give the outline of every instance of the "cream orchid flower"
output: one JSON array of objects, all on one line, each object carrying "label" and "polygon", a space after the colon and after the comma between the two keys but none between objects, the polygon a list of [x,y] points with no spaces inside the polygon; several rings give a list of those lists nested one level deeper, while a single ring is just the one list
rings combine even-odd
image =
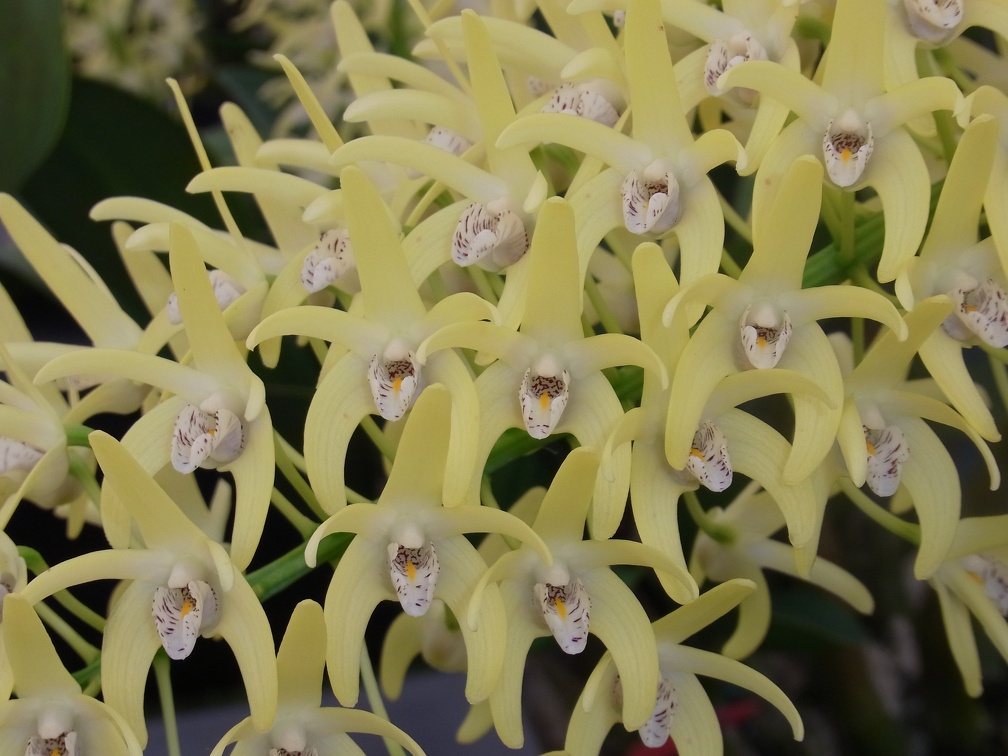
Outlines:
[{"label": "cream orchid flower", "polygon": [[[653,713],[643,727],[638,728],[641,740],[648,748],[661,748],[670,737],[678,753],[684,756],[709,756],[723,753],[721,729],[707,694],[697,679],[697,675],[718,679],[754,692],[775,706],[789,720],[795,740],[803,740],[804,727],[798,711],[780,688],[763,675],[735,660],[682,644],[683,640],[725,615],[756,588],[750,581],[738,579],[714,587],[689,604],[679,608],[652,624],[659,656],[660,673]],[[613,663],[612,654],[607,653],[592,673],[571,716],[563,754],[590,756],[599,753],[604,739],[614,724],[621,721],[620,700],[624,692],[624,683]]]},{"label": "cream orchid flower", "polygon": [[268,732],[260,731],[250,717],[242,720],[224,735],[210,755],[222,756],[228,745],[234,743],[233,756],[315,756],[338,753],[350,756],[364,756],[364,751],[350,739],[350,732],[379,735],[397,742],[415,756],[423,756],[423,750],[406,733],[372,712],[321,706],[327,630],[321,607],[313,601],[306,600],[299,603],[292,613],[276,658],[276,666],[279,683],[276,721]]},{"label": "cream orchid flower", "polygon": [[[979,342],[996,347],[1008,346],[1008,280],[1004,263],[1007,257],[999,250],[995,236],[978,241],[980,214],[988,186],[997,180],[988,178],[997,159],[998,122],[989,115],[980,115],[966,128],[949,169],[928,234],[918,257],[909,261],[897,280],[896,291],[904,307],[912,310],[920,300],[937,295],[949,296],[955,307],[945,322],[920,347],[921,358],[937,384],[966,419],[986,440],[997,441],[1000,435],[990,411],[966,367],[962,350]],[[993,229],[998,222],[989,208],[988,214]]]},{"label": "cream orchid flower", "polygon": [[10,595],[3,599],[3,621],[0,632],[13,673],[13,686],[17,699],[0,702],[0,753],[30,756],[73,756],[84,753],[99,753],[111,756],[141,756],[142,749],[137,737],[115,707],[83,694],[80,686],[64,667],[42,623],[27,600],[17,595]]},{"label": "cream orchid flower", "polygon": [[[331,533],[348,532],[357,534],[338,563],[325,599],[326,622],[329,629],[328,668],[333,690],[343,706],[354,706],[358,697],[358,661],[368,620],[380,600],[397,600],[409,616],[424,616],[434,599],[441,599],[457,617],[465,616],[470,597],[487,566],[463,534],[471,532],[498,532],[525,542],[548,565],[552,560],[542,539],[518,518],[500,510],[477,506],[443,507],[445,469],[451,462],[449,441],[451,397],[446,387],[434,384],[420,396],[407,421],[387,483],[375,504],[351,504],[334,514],[317,529],[306,546],[305,559],[314,568],[320,541]],[[504,606],[495,587],[476,611],[470,609],[472,622],[461,627],[468,654],[467,698],[473,703],[489,696],[504,663]]]},{"label": "cream orchid flower", "polygon": [[892,281],[916,249],[923,236],[929,213],[929,175],[919,149],[902,125],[915,118],[943,109],[959,114],[965,109],[962,96],[953,80],[937,77],[919,79],[887,92],[883,81],[885,28],[887,4],[878,0],[838,0],[833,20],[831,39],[824,61],[820,85],[779,64],[768,61],[751,61],[728,70],[719,82],[723,88],[746,87],[787,105],[798,118],[781,132],[763,160],[753,193],[753,224],[757,229],[768,215],[787,169],[798,156],[812,155],[823,164],[832,186],[851,193],[869,185],[877,192],[885,212],[886,232],[878,273],[879,282]]},{"label": "cream orchid flower", "polygon": [[902,336],[906,328],[896,309],[883,296],[858,286],[840,285],[801,289],[805,261],[819,217],[822,168],[817,160],[807,156],[797,159],[786,172],[764,225],[757,228],[753,253],[737,281],[723,274],[712,274],[683,289],[668,305],[664,317],[667,324],[684,317],[688,326],[700,302],[713,307],[690,338],[672,382],[665,451],[672,467],[685,468],[704,407],[721,379],[737,375],[739,384],[762,371],[778,368],[796,372],[824,391],[827,399],[793,385],[779,389],[792,393],[796,420],[792,447],[782,474],[786,483],[797,483],[808,477],[831,449],[840,420],[840,406],[833,401],[842,394],[842,377],[835,357],[818,320],[841,315],[867,317],[880,321]]},{"label": "cream orchid flower", "polygon": [[[274,447],[272,426],[262,381],[252,373],[225,324],[191,233],[181,225],[171,226],[170,254],[171,270],[194,366],[182,365],[160,357],[122,350],[92,349],[64,355],[45,366],[35,378],[39,384],[71,374],[112,374],[164,389],[173,395],[142,416],[129,430],[122,441],[149,473],[155,474],[170,463],[179,473],[190,473],[199,466],[233,473],[236,489],[235,520],[229,552],[240,570],[246,567],[258,545],[269,504],[274,474]],[[120,513],[104,523],[111,544],[119,548],[129,545],[129,519],[122,516],[122,501],[117,506],[106,500],[102,507]]]},{"label": "cream orchid flower", "polygon": [[622,46],[632,119],[630,136],[586,119],[572,120],[556,114],[529,115],[518,120],[501,134],[497,144],[505,148],[549,142],[560,143],[598,159],[610,167],[567,195],[578,220],[577,236],[583,274],[590,256],[605,235],[622,226],[634,234],[657,238],[674,231],[680,246],[680,278],[685,284],[718,269],[724,236],[724,222],[717,195],[707,173],[716,166],[733,159],[744,167],[745,156],[736,138],[723,128],[708,132],[695,141],[683,112],[657,0],[632,0],[628,9]]},{"label": "cream orchid flower", "polygon": [[953,657],[962,677],[967,694],[977,698],[982,692],[980,661],[970,615],[975,617],[1000,655],[1008,661],[1008,552],[1008,516],[995,516],[964,518],[957,525],[947,559],[929,580],[939,599],[944,625]]},{"label": "cream orchid flower", "polygon": [[632,591],[610,568],[616,564],[637,565],[669,573],[683,585],[688,584],[675,560],[641,543],[619,540],[581,540],[598,466],[598,455],[586,448],[573,449],[561,466],[542,502],[532,527],[547,544],[556,561],[549,565],[528,543],[500,557],[485,574],[476,589],[466,618],[470,628],[477,625],[484,595],[499,583],[508,619],[504,668],[489,701],[497,733],[505,744],[516,749],[524,743],[521,719],[522,673],[532,640],[551,634],[568,655],[583,652],[589,633],[600,639],[610,651],[624,683],[622,714],[629,727],[643,727],[654,707],[654,685],[658,678],[658,657],[646,615]]},{"label": "cream orchid flower", "polygon": [[120,712],[143,745],[147,739],[143,710],[143,692],[151,661],[157,648],[164,648],[172,659],[186,659],[199,637],[222,637],[232,647],[244,680],[254,723],[262,730],[270,726],[276,709],[277,679],[273,662],[273,643],[268,621],[257,597],[241,573],[241,568],[219,543],[208,538],[178,508],[166,493],[119,442],[98,430],[90,435],[91,446],[105,475],[105,485],[115,492],[134,520],[143,547],[92,552],[57,564],[33,579],[19,594],[33,604],[69,586],[101,579],[131,580],[113,605],[104,631],[102,659],[102,687],[106,702]]},{"label": "cream orchid flower", "polygon": [[349,312],[313,306],[284,309],[263,321],[249,336],[249,346],[287,333],[333,341],[317,390],[307,414],[305,429],[305,456],[309,477],[323,507],[333,514],[346,504],[343,463],[351,435],[362,417],[377,413],[390,422],[400,421],[427,384],[439,382],[448,386],[453,395],[451,453],[453,465],[448,474],[447,499],[453,503],[460,500],[473,474],[480,413],[470,371],[458,355],[446,352],[426,363],[418,357],[419,346],[428,337],[450,323],[495,316],[492,306],[469,292],[444,299],[427,312],[409,270],[396,227],[374,186],[357,167],[348,167],[342,175],[350,231],[355,244],[361,292]]},{"label": "cream orchid flower", "polygon": [[[723,583],[744,577],[755,585],[755,590],[741,601],[737,626],[722,648],[722,654],[734,659],[742,659],[752,654],[766,637],[772,615],[771,596],[764,571],[770,570],[809,582],[838,597],[863,614],[870,614],[874,608],[874,601],[867,588],[850,573],[820,557],[804,573],[797,570],[791,547],[771,537],[785,525],[780,507],[771,494],[752,482],[724,510],[717,508],[708,511],[712,526],[724,533],[721,541],[704,532],[699,533],[693,547],[690,560],[691,573],[700,585],[707,580]],[[808,508],[823,508],[831,486],[828,478],[817,476],[815,494],[805,503]]]},{"label": "cream orchid flower", "polygon": [[950,452],[924,420],[943,424],[962,431],[974,443],[987,465],[993,491],[1000,486],[999,466],[982,438],[957,412],[943,402],[916,389],[906,378],[913,358],[949,315],[949,300],[943,296],[922,301],[905,317],[909,336],[899,343],[891,332],[883,333],[854,368],[849,341],[834,340],[845,373],[843,414],[837,439],[853,484],[860,487],[866,483],[876,496],[892,496],[901,485],[907,488],[921,526],[921,542],[913,571],[919,580],[928,577],[942,564],[950,547],[959,518],[961,493],[959,476]]},{"label": "cream orchid flower", "polygon": [[[6,533],[0,530],[0,624],[3,620],[3,612],[2,607],[3,599],[6,595],[19,593],[27,584],[27,567],[24,559],[19,553],[17,547]],[[0,700],[6,700],[10,695],[13,684],[13,671],[10,662],[7,657],[6,646],[0,642]]]},{"label": "cream orchid flower", "polygon": [[[469,486],[468,499],[476,502],[485,461],[501,433],[510,427],[523,428],[534,438],[543,439],[555,433],[572,433],[580,445],[602,451],[607,436],[624,411],[602,368],[623,364],[634,364],[655,372],[665,382],[664,368],[652,350],[633,337],[617,334],[585,336],[581,323],[582,299],[572,208],[564,199],[550,198],[542,208],[529,254],[528,289],[518,331],[487,323],[461,323],[449,326],[428,338],[417,352],[421,363],[452,347],[472,348],[497,361],[482,372],[476,380],[481,420],[475,470]],[[599,476],[589,523],[594,538],[611,537],[622,518],[629,481],[629,449],[616,450],[610,477]]]}]

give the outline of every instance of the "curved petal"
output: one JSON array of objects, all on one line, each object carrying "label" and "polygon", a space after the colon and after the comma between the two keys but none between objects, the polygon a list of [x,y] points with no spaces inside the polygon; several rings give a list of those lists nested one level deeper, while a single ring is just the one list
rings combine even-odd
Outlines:
[{"label": "curved petal", "polygon": [[443,498],[444,476],[447,463],[451,428],[450,415],[452,399],[450,392],[442,385],[436,384],[423,389],[407,420],[389,476],[379,501],[399,500],[441,504]]},{"label": "curved petal", "polygon": [[975,384],[966,367],[962,353],[963,344],[939,329],[933,332],[929,338],[920,346],[919,353],[925,366],[935,381],[954,406],[982,437],[993,442],[1000,440],[1001,436],[987,403]]},{"label": "curved petal", "polygon": [[783,103],[814,131],[825,133],[828,121],[838,110],[837,97],[800,73],[775,62],[751,60],[730,68],[718,79],[718,85],[721,89],[740,87],[757,90],[761,95]]},{"label": "curved petal", "polygon": [[731,637],[725,643],[721,651],[724,656],[734,659],[741,659],[751,655],[762,642],[769,628],[771,615],[771,601],[769,589],[762,573],[757,566],[747,561],[737,560],[732,566],[732,574],[737,577],[748,579],[756,585],[756,590],[739,604],[739,612],[738,623]]},{"label": "curved petal", "polygon": [[583,280],[577,277],[579,273],[574,214],[571,204],[559,198],[550,198],[540,209],[528,254],[531,261],[520,331],[532,335],[549,334],[551,341],[562,343],[579,339],[584,335],[581,324]]},{"label": "curved petal", "polygon": [[691,284],[706,275],[716,273],[719,266],[722,246],[724,242],[724,218],[713,183],[704,175],[681,195],[682,215],[673,230],[680,243],[680,277],[683,285]]},{"label": "curved petal", "polygon": [[737,606],[755,590],[755,584],[750,581],[742,579],[734,579],[714,586],[686,604],[653,623],[652,627],[657,641],[664,647],[668,644],[677,644],[708,626],[715,620],[725,615]]},{"label": "curved petal", "polygon": [[412,616],[402,613],[391,622],[383,640],[380,657],[379,676],[382,691],[387,698],[395,700],[400,697],[407,672],[414,660],[420,655],[422,650],[421,636],[426,618]]},{"label": "curved petal", "polygon": [[422,364],[428,360],[432,354],[446,349],[459,348],[473,349],[493,359],[503,359],[507,362],[523,362],[528,360],[535,345],[534,339],[525,334],[519,333],[506,327],[483,321],[470,321],[447,324],[430,335],[419,346],[416,353],[418,361]]},{"label": "curved petal", "polygon": [[694,675],[682,673],[672,673],[669,677],[675,692],[674,697],[676,708],[670,727],[670,736],[681,756],[706,756],[723,753],[723,739],[718,719],[707,693]]},{"label": "curved petal", "polygon": [[[530,646],[535,638],[546,636],[549,632],[544,622],[532,614],[529,601],[530,593],[521,592],[506,584],[500,592],[503,597],[507,628],[503,666],[497,684],[489,698],[495,729],[502,742],[510,748],[521,748],[524,742],[521,707],[523,674]],[[527,587],[523,581],[520,586]]]},{"label": "curved petal", "polygon": [[968,695],[979,698],[983,691],[980,661],[970,614],[967,608],[939,578],[930,582],[938,597],[944,626],[950,649]]},{"label": "curved petal", "polygon": [[[306,724],[316,731],[334,733],[357,733],[374,735],[395,741],[415,756],[423,756],[424,752],[418,744],[401,729],[371,712],[361,710],[330,707],[323,707],[317,711],[309,713],[305,718]],[[340,748],[333,751],[321,751],[327,753],[349,753]]]},{"label": "curved petal", "polygon": [[332,153],[343,144],[337,130],[328,114],[315,96],[307,82],[291,61],[280,53],[273,57],[281,66],[288,78],[299,100],[314,128],[328,152]]},{"label": "curved petal", "polygon": [[80,695],[81,687],[63,665],[42,623],[31,604],[23,596],[13,593],[10,598],[3,601],[3,622],[0,626],[5,647],[13,651],[6,658],[13,676],[14,690],[19,698],[39,697],[58,698]]},{"label": "curved petal", "polygon": [[451,507],[463,502],[474,478],[482,469],[477,469],[477,458],[479,449],[480,417],[479,400],[471,374],[462,359],[454,353],[444,353],[434,356],[424,369],[431,382],[443,384],[451,396],[450,429],[447,456],[449,462],[444,470],[443,499],[445,506]]},{"label": "curved petal", "polygon": [[577,342],[569,344],[565,350],[568,365],[573,377],[577,378],[605,368],[628,365],[636,365],[660,377],[662,388],[666,387],[668,382],[667,372],[660,358],[651,347],[636,338],[624,334],[604,333],[582,339]]},{"label": "curved petal", "polygon": [[389,337],[389,329],[380,322],[374,322],[335,308],[312,305],[305,305],[279,310],[263,320],[249,335],[247,343],[251,348],[269,339],[285,335],[297,335],[309,338],[316,338],[338,344],[363,357],[370,358]]},{"label": "curved petal", "polygon": [[315,182],[295,175],[268,168],[241,166],[222,166],[198,173],[187,185],[186,191],[195,194],[216,191],[233,191],[253,194],[257,198],[264,197],[291,203],[302,208],[306,207],[329,190]]},{"label": "curved petal", "polygon": [[928,115],[939,110],[951,111],[957,116],[966,106],[963,96],[955,82],[945,77],[931,76],[910,81],[865,103],[865,115],[872,124],[876,137],[881,137],[917,118]]},{"label": "curved petal", "polygon": [[945,573],[944,577],[956,595],[969,609],[983,628],[994,647],[1004,659],[1008,659],[1008,625],[996,605],[986,593],[982,585],[976,582],[965,570],[954,569]]},{"label": "curved petal", "polygon": [[232,560],[239,571],[246,569],[261,539],[272,492],[275,475],[275,461],[272,425],[268,410],[264,409],[261,415],[246,425],[243,449],[236,459],[220,469],[233,475],[236,489],[234,517],[230,551]]},{"label": "curved petal", "polygon": [[844,101],[854,103],[863,101],[873,95],[884,91],[884,47],[887,7],[872,0],[847,0],[839,5],[834,15],[829,53],[825,57],[822,78],[824,88],[835,93]]}]

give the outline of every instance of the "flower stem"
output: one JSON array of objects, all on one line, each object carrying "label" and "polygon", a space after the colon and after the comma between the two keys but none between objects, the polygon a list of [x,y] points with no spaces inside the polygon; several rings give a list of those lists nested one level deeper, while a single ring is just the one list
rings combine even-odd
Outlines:
[{"label": "flower stem", "polygon": [[[62,606],[81,621],[99,632],[104,632],[106,622],[103,617],[85,605],[68,591],[64,589],[54,593],[52,597]],[[37,575],[47,570],[48,566],[39,553],[33,549],[22,546],[18,550],[20,555],[25,561],[28,570]]]},{"label": "flower stem", "polygon": [[166,742],[169,756],[181,756],[181,751],[170,674],[170,660],[160,649],[154,659],[153,664],[164,725]]},{"label": "flower stem", "polygon": [[686,491],[683,496],[688,511],[697,526],[710,537],[719,543],[726,544],[732,543],[736,537],[734,529],[713,520],[702,507],[697,496],[694,491]]},{"label": "flower stem", "polygon": [[[306,541],[268,564],[246,575],[246,579],[261,602],[266,601],[312,571],[305,562]],[[353,537],[350,533],[337,533],[322,539],[317,552],[317,564],[319,565],[340,559]]]},{"label": "flower stem", "polygon": [[394,462],[396,449],[378,426],[370,415],[366,415],[361,421],[360,426],[375,446],[390,463]]},{"label": "flower stem", "polygon": [[839,255],[841,263],[850,267],[857,259],[855,224],[855,214],[856,200],[853,191],[842,191],[838,194],[840,217],[840,242]]},{"label": "flower stem", "polygon": [[322,518],[327,516],[309,484],[299,473],[296,458],[290,453],[295,451],[278,433],[274,431],[274,441],[276,464],[282,475],[294,488],[303,501],[310,507],[315,514]]},{"label": "flower stem", "polygon": [[67,437],[67,446],[78,446],[89,447],[90,445],[88,437],[93,429],[85,425],[72,424],[64,426]]},{"label": "flower stem", "polygon": [[274,488],[270,498],[271,502],[276,508],[290,523],[299,533],[304,538],[309,537],[318,524],[304,515],[278,490]]},{"label": "flower stem", "polygon": [[622,334],[623,330],[617,322],[613,313],[593,276],[589,273],[585,278],[585,292],[595,310],[600,322],[607,333],[615,333]]},{"label": "flower stem", "polygon": [[904,520],[888,511],[882,507],[860,489],[856,487],[849,478],[840,479],[840,487],[843,492],[864,514],[890,532],[915,545],[920,545],[920,529],[918,525]]},{"label": "flower stem", "polygon": [[720,265],[725,274],[733,278],[738,279],[742,273],[742,269],[725,248],[722,249]]},{"label": "flower stem", "polygon": [[[360,663],[360,669],[363,687],[364,687],[372,710],[375,714],[386,721],[390,721],[382,699],[367,648],[365,643],[361,648]],[[405,752],[400,744],[389,738],[383,738],[389,756],[405,756]]]},{"label": "flower stem", "polygon": [[752,231],[750,225],[725,198],[719,191],[718,198],[726,224],[752,247],[753,241]]},{"label": "flower stem", "polygon": [[69,473],[78,480],[90,498],[96,505],[100,505],[101,499],[101,489],[96,479],[94,474],[83,462],[71,455],[69,458]]},{"label": "flower stem", "polygon": [[40,601],[35,606],[38,615],[58,636],[64,640],[85,663],[90,663],[99,656],[99,649],[81,637],[79,633],[49,607]]}]

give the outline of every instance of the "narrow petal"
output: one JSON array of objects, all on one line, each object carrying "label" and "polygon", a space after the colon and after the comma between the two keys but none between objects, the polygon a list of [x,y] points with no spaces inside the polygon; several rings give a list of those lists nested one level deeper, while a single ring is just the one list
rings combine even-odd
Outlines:
[{"label": "narrow petal", "polygon": [[829,120],[837,111],[837,98],[828,91],[808,79],[797,70],[793,70],[773,61],[748,61],[730,69],[719,78],[718,86],[722,88],[742,87],[760,92],[763,96],[781,102],[797,115],[813,132],[824,133]]},{"label": "narrow petal", "polygon": [[446,387],[452,397],[450,417],[451,428],[447,456],[450,463],[446,465],[443,488],[443,499],[445,506],[453,506],[462,502],[477,471],[477,455],[479,450],[480,412],[479,400],[470,371],[461,358],[453,353],[444,353],[434,357],[425,368],[425,372],[431,383],[440,383]]},{"label": "narrow petal", "polygon": [[541,617],[535,617],[529,609],[529,595],[513,590],[513,585],[510,590],[502,588],[505,612],[508,622],[504,655],[505,663],[501,669],[500,677],[489,698],[495,729],[502,742],[510,748],[521,748],[524,742],[521,708],[523,672],[529,649],[534,639],[546,635],[547,631]]},{"label": "narrow petal", "polygon": [[31,604],[23,597],[14,593],[3,599],[3,617],[2,632],[5,647],[17,651],[6,656],[13,675],[15,693],[20,698],[29,698],[37,696],[52,698],[75,696],[80,694],[81,688],[63,665],[42,623]]},{"label": "narrow petal", "polygon": [[936,579],[930,582],[938,597],[943,621],[950,649],[963,681],[966,692],[972,697],[979,697],[983,691],[980,661],[970,613],[965,604],[952,593],[942,580]]},{"label": "narrow petal", "polygon": [[282,200],[304,208],[326,193],[328,189],[315,182],[295,175],[264,167],[232,166],[223,166],[199,173],[187,184],[186,191],[196,194],[215,191],[230,191],[250,193],[257,198],[264,197],[276,200]]},{"label": "narrow petal", "polygon": [[[332,707],[323,707],[317,711],[309,713],[306,723],[312,730],[324,733],[357,733],[373,735],[392,740],[398,743],[415,756],[423,756],[424,752],[418,744],[401,729],[369,711]],[[341,748],[331,751],[320,751],[320,753],[350,753]]]},{"label": "narrow petal", "polygon": [[862,101],[875,94],[885,91],[883,75],[884,67],[884,49],[886,8],[873,0],[848,0],[839,5],[834,15],[830,51],[824,62],[823,87],[850,102]]},{"label": "narrow petal", "polygon": [[653,623],[652,627],[656,638],[661,644],[670,643],[677,644],[708,626],[715,620],[723,616],[736,607],[755,590],[756,586],[750,581],[736,578],[714,586],[701,594],[693,600]]},{"label": "narrow petal", "polygon": [[234,475],[236,492],[234,520],[231,541],[231,556],[237,569],[242,572],[248,565],[261,539],[271,496],[275,473],[275,462],[272,425],[268,410],[246,426],[243,449],[234,461],[220,468]]},{"label": "narrow petal", "polygon": [[431,354],[445,349],[460,348],[472,349],[485,355],[491,359],[502,359],[506,362],[516,364],[528,361],[536,345],[532,337],[495,324],[482,321],[460,322],[448,324],[434,332],[421,343],[417,350],[417,359],[422,363],[426,362]]},{"label": "narrow petal", "polygon": [[941,330],[937,330],[920,346],[919,353],[924,364],[938,385],[954,406],[982,437],[992,442],[1000,440],[1001,435],[992,416],[986,400],[981,394],[969,373],[964,362],[962,344]]},{"label": "narrow petal", "polygon": [[250,334],[247,342],[250,348],[269,339],[294,334],[304,337],[322,339],[340,345],[361,356],[369,358],[376,350],[378,345],[388,341],[389,329],[380,322],[373,322],[336,308],[306,305],[299,307],[291,307],[275,312],[259,324]]},{"label": "narrow petal", "polygon": [[652,348],[638,339],[622,334],[598,334],[569,345],[565,352],[572,375],[576,378],[605,368],[628,365],[636,365],[657,376],[662,387],[667,387],[668,377],[664,364]]},{"label": "narrow petal", "polygon": [[283,55],[278,54],[274,57],[283,69],[308,117],[327,150],[332,153],[342,145],[342,141],[328,114],[315,96],[307,82],[291,61]]},{"label": "narrow petal", "polygon": [[963,601],[975,617],[1002,658],[1008,659],[1008,625],[998,606],[985,591],[983,584],[977,582],[964,570],[953,570],[945,575],[950,587],[961,601]]},{"label": "narrow petal", "polygon": [[566,458],[557,473],[540,507],[533,529],[547,541],[580,541],[592,494],[599,463],[598,455],[589,449],[581,447],[572,451]]},{"label": "narrow petal", "polygon": [[413,662],[421,653],[423,628],[430,615],[436,613],[437,601],[432,606],[430,612],[422,618],[411,616],[405,613],[399,615],[390,624],[383,640],[379,668],[379,679],[384,696],[396,701],[401,695],[407,672]]},{"label": "narrow petal", "polygon": [[451,426],[450,422],[451,396],[445,387],[433,384],[423,391],[417,400],[406,424],[388,480],[382,492],[382,500],[411,500],[442,502],[443,497],[444,473],[447,462]]},{"label": "narrow petal", "polygon": [[706,692],[694,675],[674,673],[670,677],[674,692],[675,709],[670,728],[670,734],[680,756],[705,756],[723,753],[723,739],[717,716]]},{"label": "narrow petal", "polygon": [[952,111],[957,116],[965,107],[963,96],[955,82],[946,77],[933,76],[917,79],[890,90],[869,101],[865,105],[866,117],[871,121],[876,134],[881,137],[915,119],[940,110]]},{"label": "narrow petal", "polygon": [[725,643],[721,651],[724,656],[734,659],[742,659],[752,654],[764,639],[769,628],[771,616],[771,606],[770,593],[764,576],[757,566],[747,561],[738,560],[732,566],[732,573],[738,577],[748,579],[756,585],[755,591],[744,599],[739,606],[738,622],[732,635]]},{"label": "narrow petal", "polygon": [[679,241],[681,253],[681,280],[683,285],[691,284],[703,276],[716,272],[720,262],[721,249],[724,242],[724,219],[713,183],[704,175],[684,193],[681,200],[681,216],[674,231]]},{"label": "narrow petal", "polygon": [[554,198],[547,201],[540,211],[528,254],[531,259],[527,293],[521,328],[522,332],[532,335],[547,333],[560,342],[577,339],[583,335],[580,323],[582,308],[582,282],[578,277],[579,270],[573,208],[565,200]]}]

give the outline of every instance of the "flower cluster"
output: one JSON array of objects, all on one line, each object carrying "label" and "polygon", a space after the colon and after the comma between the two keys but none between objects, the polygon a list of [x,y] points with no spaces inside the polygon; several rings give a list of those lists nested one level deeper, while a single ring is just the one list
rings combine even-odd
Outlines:
[{"label": "flower cluster", "polygon": [[[143,692],[152,663],[159,682],[204,639],[223,638],[237,659],[251,715],[224,733],[214,754],[361,753],[346,733],[380,734],[393,752],[423,753],[418,742],[378,714],[320,705],[324,673],[342,707],[356,706],[362,679],[378,712],[365,636],[379,602],[399,602],[403,614],[389,627],[378,678],[393,696],[415,655],[437,669],[465,672],[470,713],[458,735],[468,742],[493,729],[507,747],[523,746],[522,677],[537,638],[597,661],[569,718],[562,754],[592,756],[617,722],[653,749],[671,739],[686,756],[722,753],[722,730],[698,674],[740,686],[770,702],[799,741],[805,730],[797,708],[775,682],[741,661],[760,647],[772,621],[770,569],[815,585],[868,614],[874,597],[854,575],[819,554],[828,501],[842,499],[913,551],[912,578],[933,589],[966,692],[981,695],[981,666],[972,617],[1008,662],[1008,515],[968,512],[950,438],[965,437],[996,490],[1001,476],[988,444],[1001,436],[973,354],[987,353],[1002,402],[1008,403],[1008,97],[964,30],[977,26],[1008,36],[1002,2],[976,0],[745,0],[586,0],[513,3],[499,16],[412,7],[424,35],[411,61],[376,51],[350,3],[331,4],[338,50],[326,65],[354,90],[342,123],[292,59],[276,56],[315,138],[264,140],[235,104],[220,111],[238,165],[212,166],[178,84],[170,82],[202,169],[187,189],[213,197],[219,228],[153,200],[119,196],[97,204],[150,317],[137,324],[80,254],[56,241],[11,195],[0,195],[0,222],[91,343],[85,346],[35,341],[8,295],[0,288],[0,527],[29,501],[67,519],[68,535],[100,526],[110,547],[47,565],[0,532],[0,683],[4,754],[139,753],[147,739]],[[270,376],[292,359],[318,368],[299,440],[282,436]],[[297,604],[277,652],[263,600],[327,564],[333,569],[326,596]],[[380,494],[371,499],[349,487],[349,454],[356,445],[375,448],[384,461]],[[302,542],[293,555],[260,563],[268,518],[282,518]],[[120,581],[106,613],[87,608],[67,590],[99,579]],[[738,608],[736,627],[718,654],[685,642]],[[227,201],[234,192],[252,197],[270,237],[243,232]],[[80,655],[85,669],[72,677],[57,658],[39,617]],[[513,473],[520,459],[557,460],[546,488]],[[128,430],[110,436],[109,414],[128,417]],[[518,495],[499,496],[503,476],[517,478]]]}]

